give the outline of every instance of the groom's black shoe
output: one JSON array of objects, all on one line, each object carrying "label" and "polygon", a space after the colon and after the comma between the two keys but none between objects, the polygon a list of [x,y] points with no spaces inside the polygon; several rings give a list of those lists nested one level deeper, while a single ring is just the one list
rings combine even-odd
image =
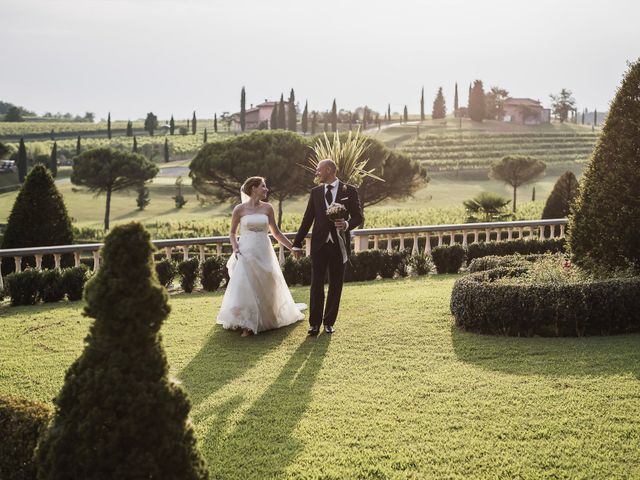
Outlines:
[{"label": "groom's black shoe", "polygon": [[317,336],[319,333],[319,327],[315,326],[311,326],[308,330],[308,335],[311,336]]},{"label": "groom's black shoe", "polygon": [[335,332],[335,328],[331,325],[325,325],[325,333],[329,334],[333,334]]}]

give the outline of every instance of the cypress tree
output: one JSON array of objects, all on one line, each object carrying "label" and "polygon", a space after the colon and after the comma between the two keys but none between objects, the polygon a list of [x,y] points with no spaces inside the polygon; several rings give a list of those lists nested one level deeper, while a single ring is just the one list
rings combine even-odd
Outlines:
[{"label": "cypress tree", "polygon": [[243,132],[245,131],[246,121],[246,97],[245,88],[243,85],[241,92],[241,96],[240,117],[240,121],[241,131]]},{"label": "cypress tree", "polygon": [[563,218],[568,216],[570,211],[570,207],[579,193],[579,184],[573,172],[567,171],[557,180],[550,195],[549,195],[542,213],[542,219],[550,219]]},{"label": "cypress tree", "polygon": [[169,129],[170,135],[174,135],[175,129],[175,123],[173,115],[172,115],[170,119],[170,124],[169,122],[170,127]]},{"label": "cypress tree", "polygon": [[133,137],[133,144],[132,151],[133,153],[137,153],[138,151],[137,143],[137,139],[135,135]]},{"label": "cypress tree", "polygon": [[[63,198],[56,187],[52,175],[44,165],[38,164],[28,174],[16,198],[9,216],[2,241],[1,249],[16,248],[24,248],[54,245],[67,245],[73,243],[72,225],[65,206]],[[3,275],[13,271],[15,266],[13,258],[5,257],[2,262],[2,269]],[[51,256],[43,256],[42,267],[51,268],[55,265]],[[34,257],[23,257],[23,266],[35,266]],[[71,265],[73,260],[66,254],[63,258],[65,266]]]},{"label": "cypress tree", "polygon": [[388,104],[388,108],[387,110],[389,123],[391,120],[391,115],[390,104]]},{"label": "cypress tree", "polygon": [[458,91],[458,86],[456,81],[455,85],[454,102],[454,116],[457,117],[458,115],[459,104]]},{"label": "cypress tree", "polygon": [[302,132],[306,134],[308,130],[308,102],[305,102],[305,106],[303,112],[301,120],[301,126]]},{"label": "cypress tree", "polygon": [[182,388],[168,378],[168,365],[159,330],[170,310],[167,292],[157,281],[152,254],[154,250],[148,233],[138,222],[115,227],[107,237],[102,251],[103,265],[86,285],[84,314],[94,319],[82,353],[67,371],[65,382],[55,401],[56,412],[51,425],[40,441],[36,456],[39,480],[116,478],[123,479],[145,478],[208,479],[208,474],[188,418],[191,404]]},{"label": "cypress tree", "polygon": [[270,120],[270,130],[274,130],[278,129],[278,104],[276,101],[275,103],[272,110]]},{"label": "cypress tree", "polygon": [[421,121],[424,121],[425,119],[424,100],[424,87],[422,87],[420,103],[420,115]]},{"label": "cypress tree", "polygon": [[111,120],[110,111],[108,114],[107,125],[107,129],[108,139],[111,139],[112,137],[111,124]]},{"label": "cypress tree", "polygon": [[77,138],[76,151],[76,155],[80,155],[81,153],[81,138],[79,135]]},{"label": "cypress tree", "polygon": [[24,182],[27,174],[27,156],[25,144],[23,138],[21,137],[19,145],[17,161],[17,165],[19,178],[19,182],[22,183]]},{"label": "cypress tree", "polygon": [[631,267],[640,272],[640,214],[640,169],[638,165],[638,153],[640,149],[640,137],[637,132],[640,121],[640,59],[630,65],[612,103],[597,144],[580,184],[580,193],[570,216],[569,235],[569,246],[578,265],[597,271],[604,271]]},{"label": "cypress tree", "polygon": [[363,110],[363,121],[362,119],[363,130],[366,130],[367,126],[368,114],[368,108],[366,105]]},{"label": "cypress tree", "polygon": [[334,99],[333,101],[331,113],[330,117],[331,125],[331,131],[333,132],[337,132],[337,109],[336,100]]},{"label": "cypress tree", "polygon": [[218,131],[217,113],[214,113],[214,133],[217,133]]},{"label": "cypress tree", "polygon": [[532,201],[533,203],[536,199],[536,191],[535,186],[533,186],[532,191]]},{"label": "cypress tree", "polygon": [[446,106],[445,101],[442,90],[442,86],[438,90],[437,95],[433,103],[432,116],[433,119],[441,119],[445,118],[446,114]]},{"label": "cypress tree", "polygon": [[403,119],[406,124],[408,121],[408,110],[406,104],[404,107],[404,110]]},{"label": "cypress tree", "polygon": [[133,136],[133,126],[131,121],[129,120],[127,124],[126,131],[126,136],[129,137]]},{"label": "cypress tree", "polygon": [[164,148],[164,159],[165,163],[166,163],[170,161],[170,156],[168,139],[169,138],[165,137]]},{"label": "cypress tree", "polygon": [[281,96],[280,102],[278,108],[278,119],[277,123],[278,125],[277,129],[286,129],[286,112],[285,105],[282,93]]},{"label": "cypress tree", "polygon": [[54,179],[57,175],[57,142],[54,142],[52,149],[49,165],[49,168]]},{"label": "cypress tree", "polygon": [[203,137],[203,143],[207,144],[207,129],[205,126]]},{"label": "cypress tree", "polygon": [[483,88],[483,84],[481,80],[475,80],[474,83],[473,88],[470,93],[469,115],[472,120],[478,122],[482,122],[485,117],[485,96]]},{"label": "cypress tree", "polygon": [[193,113],[191,125],[192,130],[192,134],[195,135],[197,130],[197,125],[196,112],[194,111]]},{"label": "cypress tree", "polygon": [[292,87],[288,103],[287,122],[287,126],[288,130],[295,132],[297,131],[297,114],[295,104],[295,95],[294,90]]}]

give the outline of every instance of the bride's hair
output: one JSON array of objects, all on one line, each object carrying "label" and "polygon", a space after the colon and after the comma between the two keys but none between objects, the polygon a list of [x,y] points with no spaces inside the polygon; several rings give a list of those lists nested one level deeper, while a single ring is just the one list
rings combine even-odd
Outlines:
[{"label": "bride's hair", "polygon": [[254,187],[258,187],[263,182],[267,183],[265,177],[256,176],[247,178],[241,188],[242,192],[249,196],[251,195],[251,192]]}]

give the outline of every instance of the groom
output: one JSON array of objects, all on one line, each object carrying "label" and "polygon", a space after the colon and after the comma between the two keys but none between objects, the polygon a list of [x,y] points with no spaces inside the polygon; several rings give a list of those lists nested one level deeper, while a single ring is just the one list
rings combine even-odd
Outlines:
[{"label": "groom", "polygon": [[[325,332],[330,334],[335,332],[334,325],[337,317],[344,278],[345,265],[338,237],[340,231],[345,231],[347,255],[350,251],[350,231],[360,226],[363,221],[359,197],[356,188],[341,182],[336,178],[337,168],[333,160],[325,159],[319,162],[316,169],[316,175],[321,184],[311,190],[308,204],[301,224],[293,243],[294,254],[298,259],[302,253],[302,243],[313,223],[311,241],[312,277],[310,297],[309,335],[315,336],[319,333],[320,327],[324,323]],[[347,220],[330,221],[326,214],[326,210],[333,203],[341,203],[349,213]],[[328,269],[329,275],[329,287],[325,307],[324,280]]]}]

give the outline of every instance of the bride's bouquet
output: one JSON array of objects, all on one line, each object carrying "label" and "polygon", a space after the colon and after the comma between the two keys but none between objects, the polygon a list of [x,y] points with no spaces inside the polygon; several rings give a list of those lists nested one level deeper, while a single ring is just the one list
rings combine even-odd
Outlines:
[{"label": "bride's bouquet", "polygon": [[[343,204],[333,202],[327,209],[326,214],[330,221],[334,222],[338,220],[345,220],[348,216],[348,212],[346,208]],[[343,259],[343,263],[346,263],[348,259],[346,247],[346,237],[344,231],[340,230],[341,231],[337,231],[339,244],[342,254]]]}]

